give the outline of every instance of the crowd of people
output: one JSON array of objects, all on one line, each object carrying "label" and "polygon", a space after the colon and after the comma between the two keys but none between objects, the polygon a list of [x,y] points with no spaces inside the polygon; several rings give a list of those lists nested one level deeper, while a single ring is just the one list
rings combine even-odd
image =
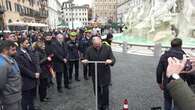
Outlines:
[{"label": "crowd of people", "polygon": [[[2,37],[0,41],[0,102],[2,110],[39,110],[42,108],[37,108],[34,104],[35,98],[39,97],[40,102],[48,102],[52,99],[47,94],[48,87],[54,86],[56,80],[56,88],[59,94],[63,93],[64,88],[70,91],[71,87],[71,83],[74,81],[78,82],[82,80],[88,80],[92,77],[94,92],[96,95],[95,84],[96,86],[95,77],[95,68],[94,64],[89,64],[89,61],[103,61],[104,63],[97,65],[98,81],[97,85],[98,99],[98,110],[109,110],[109,87],[111,84],[111,71],[110,66],[114,66],[116,60],[113,54],[111,47],[113,36],[111,32],[108,33],[106,39],[102,40],[100,32],[88,29],[81,29],[77,30],[67,30],[40,32],[35,31],[20,33],[19,32],[7,34]],[[176,38],[171,41],[171,48],[162,55],[159,62],[156,75],[157,77],[157,82],[161,90],[163,90],[164,96],[164,106],[165,110],[173,110],[173,108],[177,110],[194,110],[195,106],[195,96],[192,91],[195,83],[195,77],[194,73],[195,69],[195,58],[186,58],[186,54],[182,49],[182,39]],[[78,71],[80,66],[83,66],[83,72]],[[83,79],[80,73],[83,73]],[[187,85],[184,81],[188,83]]]},{"label": "crowd of people", "polygon": [[[107,110],[109,103],[109,93],[108,88],[110,84],[111,77],[110,68],[109,66],[114,65],[115,61],[115,57],[113,56],[112,51],[110,46],[112,41],[113,36],[112,33],[108,33],[107,38],[102,40],[99,32],[95,32],[89,29],[80,29],[78,30],[66,30],[43,32],[32,31],[28,33],[14,33],[6,34],[0,41],[0,80],[1,104],[4,110],[38,110],[42,108],[37,108],[34,104],[34,100],[38,95],[41,102],[48,102],[52,99],[47,95],[47,89],[54,85],[54,81],[56,80],[57,90],[59,93],[63,93],[63,88],[67,89],[67,90],[71,89],[71,84],[74,80],[78,82],[83,79],[83,80],[89,80],[89,77],[92,77],[95,91],[95,77],[93,65],[86,62],[93,60],[94,61],[105,61],[105,64],[98,65],[98,71],[101,75],[98,78],[98,91],[104,91],[97,95],[100,101],[98,104],[100,110]],[[83,78],[81,76],[79,68],[83,64]],[[75,73],[73,78],[73,69]]]}]

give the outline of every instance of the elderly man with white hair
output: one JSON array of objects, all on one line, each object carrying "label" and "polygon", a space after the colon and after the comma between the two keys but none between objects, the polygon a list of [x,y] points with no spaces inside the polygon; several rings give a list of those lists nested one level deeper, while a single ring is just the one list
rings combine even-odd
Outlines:
[{"label": "elderly man with white hair", "polygon": [[[105,64],[99,64],[97,65],[98,87],[98,106],[99,110],[108,110],[109,108],[109,86],[111,78],[111,73],[110,66],[113,66],[115,63],[115,58],[112,51],[111,47],[106,45],[102,45],[102,41],[100,37],[93,37],[92,42],[92,46],[88,48],[88,49],[85,56],[84,60],[82,60],[82,63],[87,63],[89,61],[105,61]],[[94,88],[95,91],[95,71],[94,64],[90,64],[90,70],[92,74],[92,77]]]},{"label": "elderly man with white hair", "polygon": [[53,48],[54,57],[53,62],[54,60],[54,68],[56,72],[56,73],[57,89],[59,93],[62,93],[63,92],[62,85],[62,75],[64,78],[64,86],[66,89],[70,89],[68,75],[66,64],[67,62],[67,47],[64,41],[64,38],[62,34],[57,34],[56,39],[58,39],[54,42],[53,42],[52,46],[54,49]]}]

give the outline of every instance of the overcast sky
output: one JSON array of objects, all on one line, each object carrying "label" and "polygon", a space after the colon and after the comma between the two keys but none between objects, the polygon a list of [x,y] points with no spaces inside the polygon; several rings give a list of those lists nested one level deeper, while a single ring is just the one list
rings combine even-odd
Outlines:
[{"label": "overcast sky", "polygon": [[[74,0],[74,3],[77,5],[90,4],[91,7],[92,1],[93,0]],[[69,1],[67,0],[58,0],[62,2],[65,1]]]}]

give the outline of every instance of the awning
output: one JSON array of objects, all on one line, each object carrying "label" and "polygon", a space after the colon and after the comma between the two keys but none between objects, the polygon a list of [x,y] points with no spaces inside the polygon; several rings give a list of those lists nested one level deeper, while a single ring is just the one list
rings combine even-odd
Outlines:
[{"label": "awning", "polygon": [[47,24],[39,23],[30,23],[18,22],[14,22],[12,23],[8,23],[8,26],[26,26],[39,27],[48,27],[48,25]]},{"label": "awning", "polygon": [[13,23],[8,23],[8,26],[26,26],[27,24],[28,23],[20,22],[11,22]]},{"label": "awning", "polygon": [[47,24],[39,23],[28,23],[27,22],[28,26],[37,27],[48,27],[48,25]]}]

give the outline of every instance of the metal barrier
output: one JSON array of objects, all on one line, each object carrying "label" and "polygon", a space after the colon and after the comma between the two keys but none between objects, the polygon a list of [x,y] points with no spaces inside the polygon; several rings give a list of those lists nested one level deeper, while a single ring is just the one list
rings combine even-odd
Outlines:
[{"label": "metal barrier", "polygon": [[[140,47],[148,47],[148,49],[152,50],[154,52],[154,56],[158,57],[159,56],[161,55],[162,51],[162,49],[167,49],[171,47],[169,46],[163,46],[159,43],[155,44],[156,45],[151,45],[137,44],[133,44],[127,43],[125,40],[123,43],[117,42],[113,42],[113,44],[116,44],[122,47],[122,51],[123,53],[127,53],[129,48],[130,46],[130,48],[134,46],[137,47],[135,46]],[[182,47],[184,49],[191,50],[195,50],[195,47],[184,47],[186,46]]]},{"label": "metal barrier", "polygon": [[104,64],[107,62],[103,61],[89,61],[86,63],[91,64],[95,64],[95,88],[96,102],[96,110],[98,110],[98,80],[97,73],[98,75],[97,70],[97,64]]}]

